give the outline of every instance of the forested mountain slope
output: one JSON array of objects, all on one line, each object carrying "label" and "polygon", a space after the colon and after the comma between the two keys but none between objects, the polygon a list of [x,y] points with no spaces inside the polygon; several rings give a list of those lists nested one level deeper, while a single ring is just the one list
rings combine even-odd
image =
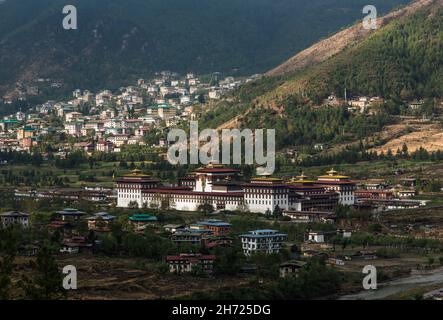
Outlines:
[{"label": "forested mountain slope", "polygon": [[[62,25],[62,8],[68,3],[63,0],[3,0],[0,5],[0,86],[19,80],[31,80],[39,77],[60,79],[70,86],[94,89],[98,87],[117,87],[126,82],[142,77],[147,77],[158,71],[169,70],[183,73],[191,71],[202,74],[218,71],[226,74],[241,75],[263,72],[282,62],[295,52],[305,48],[319,39],[326,36],[362,17],[361,11],[367,0],[226,0],[222,1],[198,0],[76,0],[68,2],[78,8],[78,30],[63,30]],[[410,0],[374,0],[381,13]]]},{"label": "forested mountain slope", "polygon": [[[409,15],[402,15],[355,44],[347,47],[335,55],[320,63],[315,63],[301,70],[276,76],[268,76],[254,83],[245,85],[234,94],[230,102],[223,102],[205,115],[202,120],[203,124],[207,121],[214,127],[223,123],[229,124],[230,117],[236,117],[236,125],[251,128],[275,128],[277,132],[278,148],[297,145],[312,145],[317,142],[336,144],[367,137],[380,131],[392,121],[390,114],[398,113],[398,108],[402,102],[414,99],[443,98],[443,0],[435,0]],[[332,94],[342,97],[346,87],[348,98],[352,95],[382,96],[390,103],[381,108],[376,115],[354,114],[350,113],[345,106],[337,107],[318,107],[322,100]]]}]

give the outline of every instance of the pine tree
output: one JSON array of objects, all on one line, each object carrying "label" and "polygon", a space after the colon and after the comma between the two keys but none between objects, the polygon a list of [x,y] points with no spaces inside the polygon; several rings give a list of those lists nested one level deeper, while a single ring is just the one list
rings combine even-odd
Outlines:
[{"label": "pine tree", "polygon": [[44,244],[38,253],[35,265],[35,270],[37,273],[32,279],[24,276],[20,283],[21,286],[24,290],[25,294],[25,298],[36,300],[45,300],[61,298],[65,293],[62,287],[62,275],[58,268],[50,247],[46,244]]}]

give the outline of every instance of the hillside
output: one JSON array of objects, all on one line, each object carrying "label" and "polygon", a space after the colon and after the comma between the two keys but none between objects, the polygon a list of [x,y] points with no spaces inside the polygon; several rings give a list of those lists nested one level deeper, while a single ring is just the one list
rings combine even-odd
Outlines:
[{"label": "hillside", "polygon": [[[356,25],[339,33],[347,36],[342,43],[335,41],[336,35],[313,46],[271,72],[261,80],[240,88],[232,98],[230,109],[225,105],[218,107],[226,111],[221,113],[215,108],[203,116],[203,123],[215,113],[220,115],[218,124],[214,119],[210,123],[214,126],[261,128],[276,128],[278,148],[298,146],[312,147],[316,143],[345,146],[365,139],[377,143],[376,152],[385,151],[389,148],[379,144],[389,142],[389,137],[379,138],[385,127],[396,126],[408,126],[399,116],[410,113],[404,101],[423,98],[431,101],[423,111],[423,114],[436,117],[436,124],[432,125],[432,132],[437,138],[442,131],[438,118],[441,112],[431,98],[443,98],[443,55],[443,0],[429,1],[425,0],[414,4],[391,14],[384,19],[384,26],[373,32],[356,37]],[[389,102],[380,108],[374,116],[362,113],[354,114],[348,111],[346,107],[320,107],[319,104],[332,93],[342,97],[346,87],[349,96],[356,95],[383,96]],[[399,147],[406,141],[411,141],[411,150],[419,148],[422,143],[433,151],[439,148],[436,139],[427,139],[422,135],[427,132],[420,122],[412,128],[412,132],[402,132],[392,146]],[[318,52],[330,46],[337,42],[336,54],[328,57],[323,54],[313,54],[309,62],[303,59],[307,52]],[[227,115],[235,115],[235,121],[230,121]],[[284,73],[289,67],[298,70]],[[419,109],[415,116],[422,117]],[[404,139],[400,136],[410,134]]]},{"label": "hillside", "polygon": [[[299,71],[316,63],[322,62],[338,53],[339,53],[349,46],[354,45],[364,39],[370,34],[374,32],[374,30],[361,28],[361,22],[354,25],[339,32],[328,38],[323,40],[300,52],[275,68],[267,72],[266,75],[271,76],[276,76],[291,72]],[[382,27],[386,25],[391,21],[410,14],[414,12],[418,9],[426,6],[430,4],[433,0],[420,0],[408,6],[378,18],[377,23],[378,26]]]},{"label": "hillside", "polygon": [[[7,0],[0,3],[0,86],[9,85],[18,80],[31,80],[39,77],[60,79],[70,87],[88,87],[92,89],[103,86],[116,87],[140,77],[147,77],[158,71],[169,70],[183,73],[190,71],[201,74],[219,71],[226,74],[241,75],[262,72],[280,63],[297,51],[349,24],[361,17],[361,9],[367,2],[363,0],[314,0],[307,2],[303,0],[226,0],[221,2],[201,0],[76,0],[69,2],[77,7],[79,30],[66,31],[62,27],[62,9],[66,2],[61,0]],[[382,13],[408,0],[378,0],[374,2]]]},{"label": "hillside", "polygon": [[[348,95],[365,95],[401,98],[405,100],[414,98],[437,97],[443,97],[443,85],[439,79],[443,79],[443,58],[441,54],[443,46],[443,29],[442,0],[422,0],[412,5],[380,19],[382,27],[374,32],[365,34],[355,31],[362,27],[360,23],[300,53],[276,69],[272,70],[269,74],[280,73],[286,68],[296,70],[285,75],[289,79],[261,96],[256,103],[263,105],[273,105],[296,93],[301,93],[317,103],[332,93],[342,98],[346,87]],[[316,53],[312,55],[310,64],[303,62],[303,58],[307,51]],[[321,54],[321,50],[327,50],[333,43],[337,44],[335,48],[327,51],[336,53],[327,55]],[[344,40],[340,42],[336,38],[341,36]]]}]

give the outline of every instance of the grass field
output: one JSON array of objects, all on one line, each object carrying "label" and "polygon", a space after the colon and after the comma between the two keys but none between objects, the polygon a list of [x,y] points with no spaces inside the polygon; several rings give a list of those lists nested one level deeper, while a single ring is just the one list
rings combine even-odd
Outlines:
[{"label": "grass field", "polygon": [[[164,274],[158,271],[158,264],[139,258],[112,257],[85,255],[77,255],[57,256],[57,262],[60,268],[69,265],[75,266],[77,271],[78,290],[68,291],[67,299],[112,300],[118,299],[125,300],[133,299],[137,300],[150,299],[172,299],[198,292],[214,291],[224,287],[234,287],[248,283],[248,277],[241,275],[233,277],[214,277],[210,276],[202,277],[187,275]],[[16,260],[18,272],[14,273],[14,282],[16,283],[22,275],[29,275],[29,261],[34,258],[20,258]],[[13,294],[19,293],[17,287]]]}]

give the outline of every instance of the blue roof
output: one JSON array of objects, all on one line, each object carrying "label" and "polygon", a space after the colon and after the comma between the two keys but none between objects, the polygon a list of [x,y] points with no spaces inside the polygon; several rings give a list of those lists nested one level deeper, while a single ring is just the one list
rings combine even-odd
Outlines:
[{"label": "blue roof", "polygon": [[88,220],[92,220],[100,218],[103,220],[107,220],[106,221],[115,219],[116,217],[107,213],[108,212],[100,212],[96,213],[92,216],[87,218]]},{"label": "blue roof", "polygon": [[205,229],[200,230],[198,229],[192,229],[186,228],[181,230],[175,233],[178,234],[194,234],[198,235],[206,233],[211,233],[214,231]]},{"label": "blue roof", "polygon": [[270,237],[281,236],[285,237],[288,235],[284,233],[280,233],[276,230],[268,229],[261,229],[263,230],[257,230],[251,231],[249,232],[250,233],[238,235],[241,237],[260,238],[266,238]]},{"label": "blue roof", "polygon": [[197,225],[210,226],[218,226],[220,227],[227,226],[225,227],[230,226],[232,225],[230,223],[219,220],[215,220],[215,219],[213,220],[208,220],[197,222]]},{"label": "blue roof", "polygon": [[129,220],[134,221],[144,222],[151,221],[156,221],[158,220],[156,216],[153,216],[149,214],[135,214],[131,216],[130,215]]},{"label": "blue roof", "polygon": [[82,215],[86,213],[81,211],[80,211],[76,209],[70,208],[66,208],[61,211],[57,211],[56,213],[60,215]]},{"label": "blue roof", "polygon": [[212,230],[206,229],[186,229],[184,230],[192,233],[199,233],[212,232]]},{"label": "blue roof", "polygon": [[287,237],[287,234],[279,233],[275,233],[273,234],[245,234],[239,235],[239,237],[260,238],[267,238],[279,236],[283,237]]}]

